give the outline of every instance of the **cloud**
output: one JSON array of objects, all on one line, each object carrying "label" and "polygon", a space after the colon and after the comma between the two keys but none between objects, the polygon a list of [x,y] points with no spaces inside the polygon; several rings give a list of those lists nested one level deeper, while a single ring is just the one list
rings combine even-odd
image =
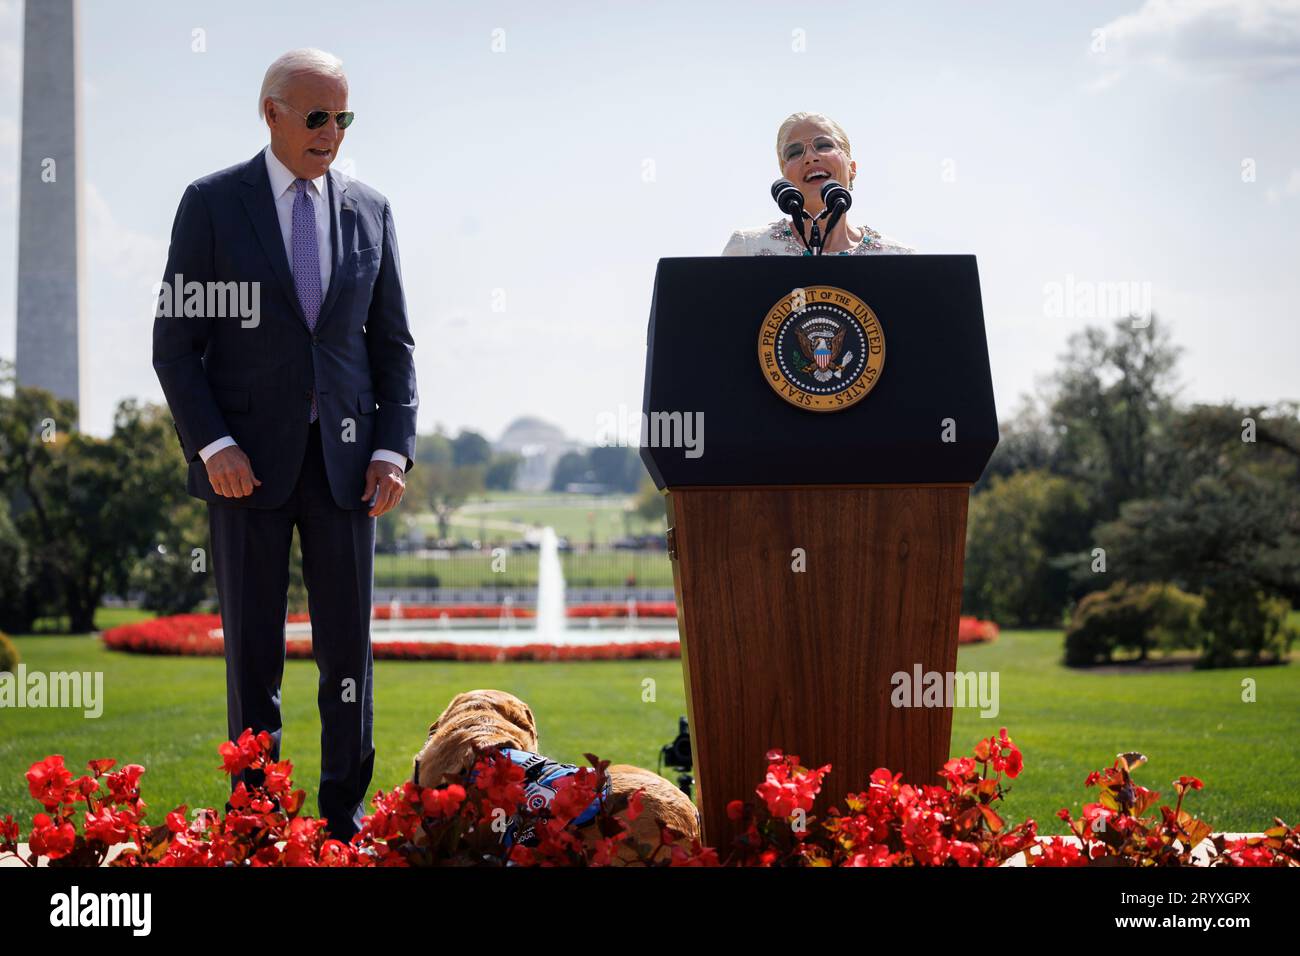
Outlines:
[{"label": "cloud", "polygon": [[[1141,9],[1108,22],[1094,38],[1094,54],[1107,75],[1093,85],[1094,91],[1114,85],[1117,73],[1138,65],[1153,66],[1183,77],[1219,77],[1253,81],[1300,75],[1300,0],[1146,0]],[[1099,38],[1105,49],[1097,49]]]},{"label": "cloud", "polygon": [[120,220],[107,199],[93,181],[86,180],[83,189],[87,269],[82,331],[84,355],[82,428],[95,435],[111,434],[113,409],[122,397],[133,396],[156,400],[161,392],[151,366],[150,339],[156,294],[152,290],[164,273],[168,246],[168,238],[139,231]]},{"label": "cloud", "polygon": [[84,185],[85,218],[88,256],[93,268],[99,269],[139,290],[140,303],[149,303],[153,294],[152,289],[162,275],[168,251],[168,239],[145,234],[126,227],[117,221],[109,205],[93,182],[86,181]]}]

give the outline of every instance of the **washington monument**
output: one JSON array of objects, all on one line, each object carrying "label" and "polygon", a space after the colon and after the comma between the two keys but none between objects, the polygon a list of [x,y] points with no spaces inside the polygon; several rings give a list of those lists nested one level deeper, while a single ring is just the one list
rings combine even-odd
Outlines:
[{"label": "washington monument", "polygon": [[43,388],[79,404],[82,342],[80,328],[85,263],[81,196],[82,166],[80,127],[79,0],[29,0],[25,2],[16,329],[16,378],[19,385]]}]

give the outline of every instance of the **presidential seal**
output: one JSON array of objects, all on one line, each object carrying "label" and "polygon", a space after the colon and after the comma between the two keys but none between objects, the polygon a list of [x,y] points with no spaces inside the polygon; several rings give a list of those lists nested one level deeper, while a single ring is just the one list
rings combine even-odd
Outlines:
[{"label": "presidential seal", "polygon": [[811,411],[828,412],[846,409],[864,398],[878,382],[884,365],[885,345],[881,324],[872,309],[851,293],[832,286],[811,286],[794,290],[775,304],[766,316],[759,330],[758,355],[762,374],[777,394],[792,404]]}]

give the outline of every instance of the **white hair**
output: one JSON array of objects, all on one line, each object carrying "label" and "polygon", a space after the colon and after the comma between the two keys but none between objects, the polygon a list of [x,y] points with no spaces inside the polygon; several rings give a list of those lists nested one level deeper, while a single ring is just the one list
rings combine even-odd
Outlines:
[{"label": "white hair", "polygon": [[269,98],[276,100],[283,99],[285,89],[293,76],[305,73],[312,73],[339,78],[346,84],[342,61],[334,55],[315,48],[301,48],[284,53],[271,64],[264,77],[258,104],[259,116],[263,118],[265,101]]}]

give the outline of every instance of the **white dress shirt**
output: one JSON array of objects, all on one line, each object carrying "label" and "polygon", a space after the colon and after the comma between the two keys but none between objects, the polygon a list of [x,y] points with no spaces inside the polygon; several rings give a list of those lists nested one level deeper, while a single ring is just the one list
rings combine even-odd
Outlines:
[{"label": "white dress shirt", "polygon": [[[297,194],[295,185],[297,178],[275,155],[269,144],[264,151],[270,184],[287,257],[292,262],[292,215],[294,202]],[[326,174],[308,182],[313,192],[313,203],[316,221],[317,243],[320,263],[322,295],[328,289],[332,273],[332,245],[330,233],[330,214]],[[205,463],[214,454],[224,448],[236,444],[232,436],[226,435],[201,448],[198,453]],[[385,460],[405,469],[407,462],[406,455],[385,449],[373,450],[372,460]]]}]

